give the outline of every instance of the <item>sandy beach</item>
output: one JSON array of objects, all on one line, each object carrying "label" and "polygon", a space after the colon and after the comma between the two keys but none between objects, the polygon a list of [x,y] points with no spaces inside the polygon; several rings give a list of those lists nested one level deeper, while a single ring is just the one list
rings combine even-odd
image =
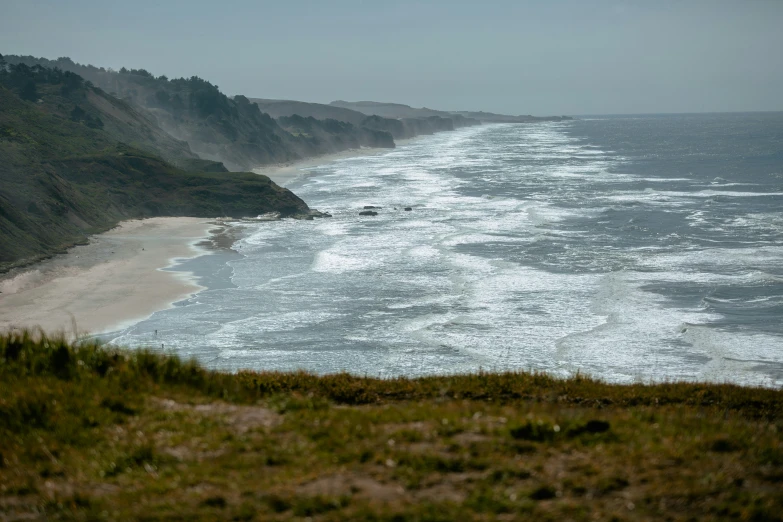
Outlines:
[{"label": "sandy beach", "polygon": [[116,229],[92,237],[88,245],[75,247],[68,252],[22,271],[6,275],[0,282],[0,329],[42,327],[47,333],[64,332],[70,336],[76,323],[80,335],[111,331],[145,318],[156,311],[164,309],[201,288],[185,275],[161,270],[181,258],[190,258],[209,252],[200,244],[206,240],[210,231],[219,227],[203,218],[153,218],[122,222]]},{"label": "sandy beach", "polygon": [[[91,237],[89,244],[72,248],[67,253],[24,269],[0,276],[0,330],[41,327],[47,333],[63,333],[72,337],[76,324],[77,335],[96,334],[118,330],[141,320],[202,289],[187,274],[160,270],[172,265],[176,259],[192,258],[210,252],[205,246],[210,235],[222,227],[204,218],[166,218],[124,221],[111,231]],[[284,188],[311,168],[344,158],[387,153],[392,149],[363,148],[320,156],[286,164],[265,166],[253,170],[257,173],[266,175]],[[231,244],[230,234],[219,234],[212,237],[214,245],[219,247],[228,240]]]}]

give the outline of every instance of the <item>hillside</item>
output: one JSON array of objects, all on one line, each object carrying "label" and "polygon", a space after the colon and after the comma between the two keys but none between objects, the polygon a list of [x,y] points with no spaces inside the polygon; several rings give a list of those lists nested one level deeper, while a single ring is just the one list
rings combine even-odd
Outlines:
[{"label": "hillside", "polygon": [[[15,55],[5,57],[10,64],[39,65],[75,73],[117,99],[113,103],[126,103],[122,112],[135,111],[134,118],[146,132],[132,136],[114,136],[120,140],[148,151],[156,148],[166,160],[186,169],[204,169],[207,165],[193,162],[189,158],[193,157],[222,163],[230,170],[248,170],[262,165],[285,162],[344,150],[348,143],[369,147],[388,147],[390,139],[402,139],[474,125],[482,123],[560,121],[568,117],[510,116],[484,112],[442,111],[425,108],[415,108],[402,104],[364,101],[358,102],[335,101],[328,105],[287,100],[251,99],[241,95],[231,98],[222,93],[217,86],[197,77],[169,79],[165,76],[155,76],[143,69],[126,69],[114,70],[76,63],[69,58],[49,59]],[[322,131],[314,134],[291,132],[276,120],[294,116],[351,123],[352,127],[321,125]],[[151,141],[154,147],[145,146]]]},{"label": "hillside", "polygon": [[221,164],[202,160],[190,150],[187,142],[175,139],[160,128],[154,120],[130,105],[86,84],[83,78],[74,73],[37,66],[30,67],[20,64],[12,67],[3,77],[2,83],[28,101],[35,101],[43,112],[67,120],[82,123],[88,127],[105,132],[110,138],[146,152],[158,155],[167,161],[184,169],[227,171]]},{"label": "hillside", "polygon": [[310,142],[312,147],[325,153],[331,150],[340,150],[355,149],[363,146],[377,148],[394,148],[395,144],[392,136],[389,132],[361,127],[357,127],[348,122],[331,119],[322,120],[311,117],[304,117],[297,115],[280,117],[277,121],[285,130],[302,139]]},{"label": "hillside", "polygon": [[480,125],[481,121],[458,114],[424,108],[416,109],[404,104],[373,102],[367,101],[357,102],[335,101],[329,105],[337,108],[346,109],[362,113],[368,117],[362,124],[368,127],[386,130],[398,139],[409,138],[421,135],[426,135],[444,131],[449,131],[459,128]]},{"label": "hillside", "polygon": [[563,121],[570,120],[573,118],[566,116],[550,116],[540,117],[529,115],[523,115],[513,116],[480,111],[455,111],[456,114],[475,119],[485,123],[530,123],[552,121]]},{"label": "hillside", "polygon": [[85,342],[74,346],[57,339],[33,339],[24,332],[0,336],[0,491],[0,520],[106,519],[121,520],[286,520],[295,518],[330,521],[576,520],[781,520],[783,468],[783,391],[710,384],[611,385],[583,377],[560,379],[538,374],[514,373],[383,379],[338,374],[319,377],[305,373],[208,372],[196,364],[142,350],[124,351]]},{"label": "hillside", "polygon": [[329,105],[285,100],[250,99],[262,109],[277,119],[294,116],[309,117],[320,119],[332,119],[350,123],[356,127],[386,132],[392,135],[394,139],[406,139],[421,135],[427,135],[468,126],[478,125],[479,121],[460,115],[426,109],[414,109],[408,106],[399,104],[382,104],[374,102],[333,102]]},{"label": "hillside", "polygon": [[[332,144],[350,141],[350,136],[331,136],[326,142],[294,135],[286,131],[269,115],[261,111],[258,106],[243,96],[228,97],[216,86],[198,77],[170,79],[164,76],[155,76],[142,69],[123,69],[119,71],[78,64],[67,58],[51,60],[29,56],[5,56],[10,64],[40,65],[76,73],[113,96],[129,103],[139,112],[143,112],[169,135],[188,144],[191,150],[201,158],[221,162],[230,170],[247,170],[266,164],[286,162],[297,159],[346,150],[333,148]],[[374,146],[371,141],[365,146]]]},{"label": "hillside", "polygon": [[335,107],[353,110],[368,115],[377,115],[382,117],[399,119],[408,118],[424,118],[437,117],[454,119],[455,126],[459,127],[476,124],[475,122],[488,123],[526,123],[548,121],[558,121],[572,119],[565,116],[538,117],[532,116],[511,116],[485,112],[465,111],[443,111],[426,108],[414,108],[404,104],[368,101],[350,102],[339,100],[329,104]]},{"label": "hillside", "polygon": [[340,100],[329,103],[333,106],[353,110],[368,115],[375,115],[387,118],[399,119],[406,118],[425,118],[433,116],[444,117],[449,117],[451,113],[425,108],[414,108],[405,104],[366,101],[351,102]]},{"label": "hillside", "polygon": [[477,120],[470,119],[457,114],[450,114],[439,111],[412,109],[408,106],[409,111],[399,111],[395,114],[410,114],[410,116],[394,116],[388,117],[381,115],[373,114],[371,109],[366,113],[342,107],[334,104],[347,102],[334,102],[330,105],[283,100],[250,99],[258,104],[261,109],[278,119],[295,116],[308,117],[319,119],[331,119],[350,123],[355,127],[390,133],[394,139],[406,139],[421,135],[426,135],[444,131],[450,131],[456,128],[480,124]]},{"label": "hillside", "polygon": [[251,102],[258,104],[260,110],[268,114],[276,119],[297,115],[305,118],[310,117],[323,120],[327,119],[331,119],[350,123],[355,126],[361,126],[367,116],[361,112],[336,106],[323,104],[290,100],[279,100],[255,98],[249,98]]},{"label": "hillside", "polygon": [[[118,101],[72,73],[22,66],[3,67],[0,63],[0,246],[0,271],[57,253],[76,243],[85,241],[87,235],[107,230],[123,219],[157,216],[252,216],[271,211],[289,215],[308,211],[306,204],[290,192],[277,186],[264,176],[226,173],[221,164],[197,159],[184,143],[168,137],[127,104]],[[172,165],[151,152],[159,150],[160,154],[191,168],[214,171],[210,173],[188,172]],[[125,137],[130,144],[118,140]]]}]

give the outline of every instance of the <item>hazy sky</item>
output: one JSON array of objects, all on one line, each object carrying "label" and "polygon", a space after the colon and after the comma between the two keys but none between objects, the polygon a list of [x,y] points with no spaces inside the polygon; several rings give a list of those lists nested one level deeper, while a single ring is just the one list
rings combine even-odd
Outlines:
[{"label": "hazy sky", "polygon": [[142,68],[172,77],[197,75],[216,84],[228,94],[327,102],[337,99],[392,101],[440,109],[484,110],[518,114],[571,114],[783,110],[783,0],[605,1],[570,0],[554,1],[439,1],[377,0],[327,1],[281,0],[276,2],[231,0],[0,0],[0,53],[72,58],[78,62],[116,68]]}]

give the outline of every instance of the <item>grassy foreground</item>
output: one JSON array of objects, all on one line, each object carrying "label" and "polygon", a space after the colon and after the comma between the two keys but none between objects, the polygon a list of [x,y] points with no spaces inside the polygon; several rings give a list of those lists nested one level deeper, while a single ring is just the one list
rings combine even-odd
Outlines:
[{"label": "grassy foreground", "polygon": [[342,374],[320,377],[305,373],[222,373],[206,371],[194,363],[143,351],[117,351],[86,343],[74,345],[58,339],[37,339],[26,333],[0,336],[0,520],[114,519],[177,520],[278,520],[296,518],[319,520],[646,520],[780,520],[783,513],[783,391],[702,384],[612,385],[581,377],[565,380],[529,373],[478,374],[462,376],[383,380]]}]

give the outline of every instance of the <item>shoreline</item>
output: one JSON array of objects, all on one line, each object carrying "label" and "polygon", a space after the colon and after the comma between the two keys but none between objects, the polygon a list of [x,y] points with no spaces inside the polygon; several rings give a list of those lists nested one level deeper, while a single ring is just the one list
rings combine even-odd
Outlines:
[{"label": "shoreline", "polygon": [[[204,289],[190,273],[167,269],[187,260],[209,254],[212,249],[231,248],[239,231],[218,219],[181,217],[159,217],[124,221],[108,231],[90,236],[88,244],[73,246],[65,253],[14,269],[0,276],[0,332],[21,329],[41,329],[48,335],[61,333],[70,339],[116,332],[141,321]],[[285,187],[306,174],[308,169],[343,159],[387,153],[396,149],[363,148],[348,150],[287,163],[256,168],[253,172],[267,176],[279,185]],[[415,138],[398,141],[398,146],[412,142]]]},{"label": "shoreline", "polygon": [[399,147],[409,144],[425,135],[396,141],[396,148],[370,148],[350,149],[343,151],[305,158],[291,162],[279,164],[265,165],[252,169],[253,173],[267,176],[275,183],[282,187],[287,187],[306,174],[307,170],[339,160],[351,158],[378,155],[395,151]]},{"label": "shoreline", "polygon": [[48,334],[62,333],[69,337],[98,334],[117,330],[146,318],[203,289],[186,273],[165,270],[184,260],[209,254],[209,246],[222,247],[219,237],[225,234],[225,225],[205,218],[166,217],[124,221],[105,233],[91,236],[88,244],[74,247],[65,253],[5,275],[0,282],[0,331],[39,327]]}]

